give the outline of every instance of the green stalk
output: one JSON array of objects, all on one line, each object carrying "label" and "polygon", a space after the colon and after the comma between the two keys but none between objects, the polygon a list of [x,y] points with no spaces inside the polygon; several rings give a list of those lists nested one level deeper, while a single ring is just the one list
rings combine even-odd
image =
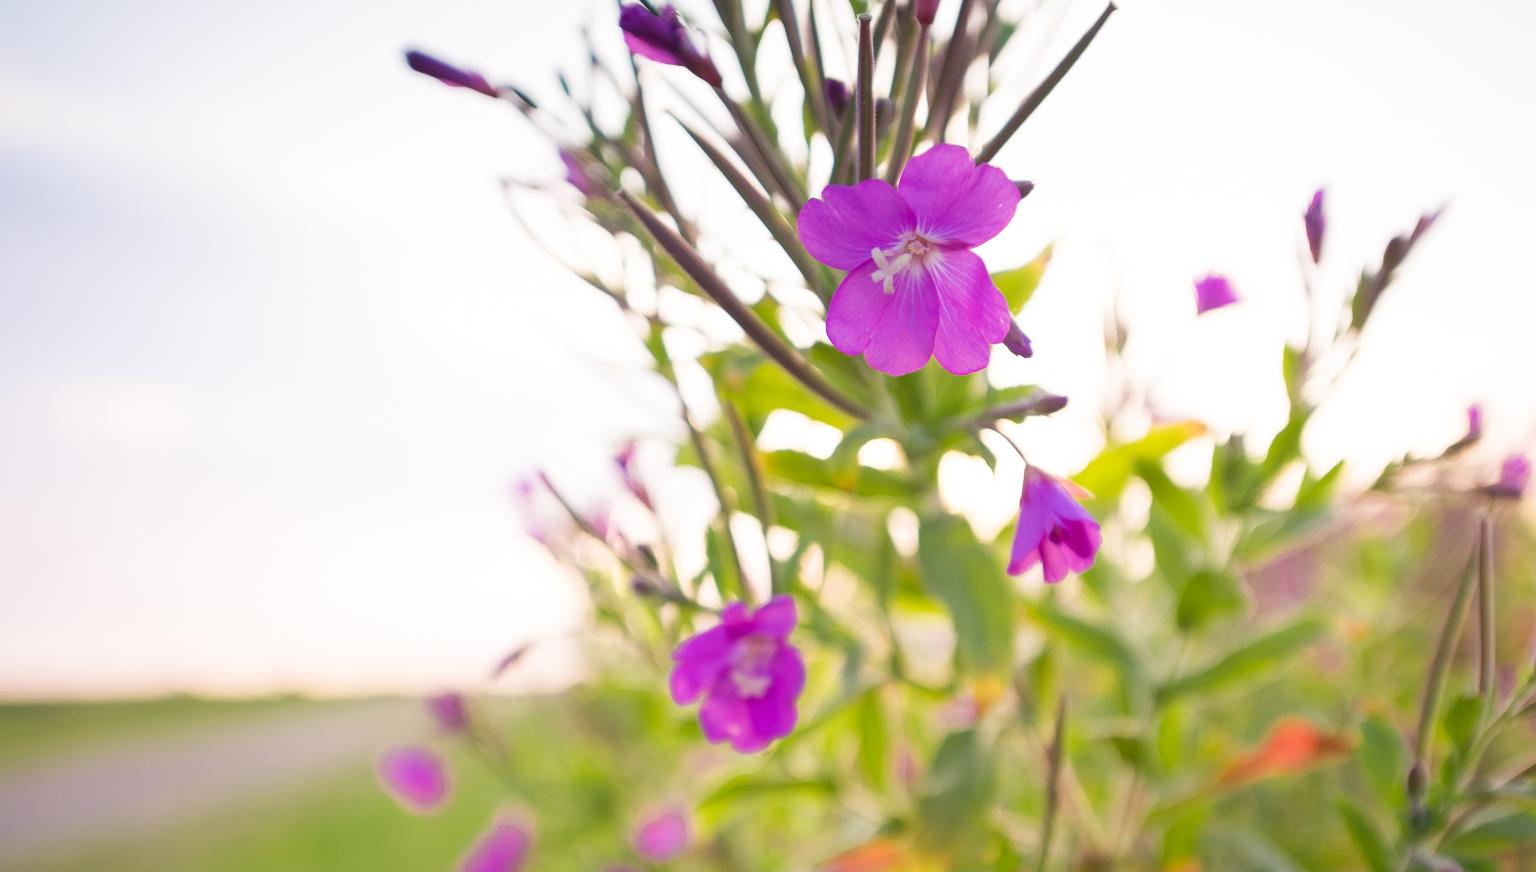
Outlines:
[{"label": "green stalk", "polygon": [[858,59],[856,107],[856,117],[858,129],[858,147],[857,180],[862,181],[873,177],[876,143],[875,97],[873,92],[874,48],[871,17],[868,12],[859,14]]},{"label": "green stalk", "polygon": [[753,436],[733,404],[722,399],[721,404],[731,428],[739,450],[752,494],[754,509],[762,529],[764,548],[767,554],[770,572],[770,589],[773,594],[784,593],[785,589],[778,563],[773,557],[768,545],[768,532],[773,523],[773,508],[765,486],[761,459],[755,447]]},{"label": "green stalk", "polygon": [[1059,700],[1052,741],[1048,753],[1048,771],[1046,784],[1045,804],[1041,827],[1041,836],[1035,872],[1044,872],[1047,865],[1059,802],[1059,788],[1062,767],[1067,709],[1067,701],[1064,695]]},{"label": "green stalk", "polygon": [[1495,597],[1493,571],[1493,525],[1489,516],[1483,515],[1480,524],[1480,543],[1478,565],[1479,631],[1479,659],[1478,688],[1484,699],[1484,718],[1490,717],[1497,702],[1497,683],[1495,675]]},{"label": "green stalk", "polygon": [[928,58],[929,32],[928,24],[921,24],[918,31],[913,61],[910,66],[910,80],[904,92],[900,118],[894,140],[885,176],[886,180],[892,184],[896,183],[912,149],[917,105],[923,93],[929,64]]},{"label": "green stalk", "polygon": [[[1451,664],[1452,654],[1469,606],[1474,578],[1474,562],[1478,559],[1475,553],[1470,559],[1459,584],[1452,605],[1442,629],[1429,670],[1421,703],[1414,748],[1415,767],[1427,775],[1429,764],[1428,757],[1444,683]],[[1410,780],[1410,799],[1416,808],[1420,807],[1427,784],[1427,776]]]}]

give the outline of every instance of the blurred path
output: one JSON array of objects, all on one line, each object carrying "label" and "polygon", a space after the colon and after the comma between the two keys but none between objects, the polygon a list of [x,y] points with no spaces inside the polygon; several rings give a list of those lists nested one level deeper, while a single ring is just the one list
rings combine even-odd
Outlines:
[{"label": "blurred path", "polygon": [[248,721],[90,749],[29,764],[0,774],[0,870],[56,850],[181,823],[200,815],[215,813],[266,795],[277,794],[360,763],[387,744],[410,736],[423,723],[419,705],[407,699],[328,704],[253,715]]}]

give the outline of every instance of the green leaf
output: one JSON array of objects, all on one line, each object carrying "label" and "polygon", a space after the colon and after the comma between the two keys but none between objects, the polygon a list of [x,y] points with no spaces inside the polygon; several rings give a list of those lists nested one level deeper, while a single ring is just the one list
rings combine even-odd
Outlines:
[{"label": "green leaf", "polygon": [[906,498],[915,496],[921,490],[913,481],[901,475],[856,464],[837,468],[830,462],[806,453],[789,450],[761,453],[764,474],[771,480],[777,479],[795,484],[845,493],[855,493],[863,497],[883,497]]},{"label": "green leaf", "polygon": [[917,803],[919,842],[930,849],[951,855],[974,852],[983,840],[987,829],[988,811],[995,788],[995,766],[974,729],[948,734],[940,745],[924,778]]},{"label": "green leaf", "polygon": [[1109,502],[1119,497],[1139,461],[1155,461],[1191,439],[1205,432],[1205,428],[1197,422],[1184,421],[1153,428],[1139,439],[1129,443],[1110,443],[1073,480],[1092,493],[1096,500]]},{"label": "green leaf", "polygon": [[833,778],[799,779],[775,776],[755,775],[742,775],[728,779],[705,796],[698,805],[700,813],[724,811],[744,801],[760,799],[781,799],[793,797],[797,800],[806,799],[830,798],[836,795],[837,783]]},{"label": "green leaf", "polygon": [[1094,659],[1111,666],[1120,678],[1125,709],[1129,712],[1138,711],[1144,695],[1145,681],[1141,666],[1141,659],[1132,647],[1111,627],[1093,623],[1063,612],[1051,601],[1026,604],[1031,616],[1048,634]]},{"label": "green leaf", "polygon": [[1375,820],[1360,806],[1348,798],[1339,797],[1336,804],[1345,826],[1362,857],[1373,872],[1391,872],[1396,868],[1386,839]]},{"label": "green leaf", "polygon": [[1536,840],[1536,812],[1521,811],[1488,820],[1459,834],[1443,845],[1444,849],[1455,855],[1467,854],[1484,856],[1531,844]]},{"label": "green leaf", "polygon": [[1007,300],[1011,312],[1017,314],[1034,293],[1052,256],[1053,246],[1047,245],[1038,256],[1028,263],[1018,268],[992,274],[991,279]]},{"label": "green leaf", "polygon": [[1195,495],[1174,483],[1163,470],[1161,464],[1154,459],[1143,457],[1135,461],[1136,475],[1145,481],[1152,493],[1154,501],[1186,532],[1197,538],[1203,538],[1205,533],[1205,512]]},{"label": "green leaf", "polygon": [[1291,462],[1300,458],[1301,436],[1309,418],[1308,411],[1294,408],[1287,423],[1272,441],[1260,468],[1259,479],[1259,488],[1264,487]]},{"label": "green leaf", "polygon": [[1327,507],[1331,501],[1344,468],[1344,461],[1340,460],[1321,477],[1316,479],[1312,478],[1309,470],[1298,490],[1293,506],[1298,510],[1318,511]]},{"label": "green leaf", "polygon": [[739,574],[735,562],[718,526],[712,525],[706,530],[706,553],[709,569],[714,578],[718,589],[722,597],[739,597],[744,589],[744,583]]},{"label": "green leaf", "polygon": [[1281,848],[1256,831],[1236,826],[1212,826],[1205,831],[1202,841],[1202,868],[1216,870],[1243,870],[1247,872],[1302,872],[1302,868]]},{"label": "green leaf", "polygon": [[1248,600],[1245,587],[1240,579],[1229,573],[1202,569],[1188,578],[1180,591],[1177,607],[1177,623],[1181,631],[1187,632],[1199,629],[1222,617],[1239,613],[1246,607]]},{"label": "green leaf", "polygon": [[1381,716],[1373,715],[1365,719],[1361,726],[1362,741],[1356,753],[1362,768],[1380,800],[1392,808],[1402,808],[1405,803],[1405,781],[1409,766],[1409,750],[1403,737]]},{"label": "green leaf", "polygon": [[877,687],[867,692],[860,700],[855,710],[858,725],[859,741],[857,752],[857,764],[860,772],[872,788],[882,791],[888,780],[889,766],[889,738],[884,707]]},{"label": "green leaf", "polygon": [[1444,724],[1446,731],[1459,755],[1464,755],[1472,742],[1483,714],[1484,702],[1480,696],[1469,694],[1459,697],[1449,706],[1444,717]]},{"label": "green leaf", "polygon": [[958,516],[941,515],[927,517],[921,522],[917,555],[925,588],[945,605],[952,618],[962,661],[972,669],[1005,674],[1012,660],[1014,636],[1011,584],[992,552],[980,544],[966,521]]},{"label": "green leaf", "polygon": [[1317,619],[1304,619],[1240,646],[1204,668],[1169,681],[1158,690],[1158,697],[1165,702],[1187,695],[1213,692],[1229,688],[1285,664],[1302,651],[1324,632],[1326,626]]}]

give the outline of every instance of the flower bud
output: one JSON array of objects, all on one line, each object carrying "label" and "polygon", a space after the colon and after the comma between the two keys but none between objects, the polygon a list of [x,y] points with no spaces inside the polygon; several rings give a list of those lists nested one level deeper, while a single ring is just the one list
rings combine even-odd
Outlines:
[{"label": "flower bud", "polygon": [[464,696],[456,692],[446,692],[426,698],[426,706],[435,723],[442,732],[450,734],[458,734],[465,731],[469,723],[468,708]]},{"label": "flower bud", "polygon": [[478,73],[457,67],[425,53],[415,50],[408,50],[405,55],[408,66],[414,71],[431,77],[448,86],[466,88],[493,98],[499,97],[500,92]]},{"label": "flower bud", "polygon": [[1012,353],[1023,358],[1030,358],[1033,354],[1032,346],[1029,338],[1023,332],[1016,322],[1012,322],[1008,333],[1003,342],[1004,346]]},{"label": "flower bud", "polygon": [[1485,489],[1490,495],[1515,500],[1521,499],[1529,482],[1531,471],[1531,465],[1528,459],[1519,455],[1512,455],[1504,460],[1498,480]]},{"label": "flower bud", "polygon": [[936,16],[940,0],[913,0],[913,12],[916,19],[923,25],[932,25]]},{"label": "flower bud", "polygon": [[626,44],[632,53],[665,64],[682,66],[713,87],[718,88],[722,83],[721,74],[711,59],[692,44],[674,6],[668,5],[662,6],[658,15],[643,5],[636,3],[622,6],[620,13],[620,24]]},{"label": "flower bud", "polygon": [[1324,190],[1319,188],[1315,193],[1303,217],[1306,234],[1310,253],[1314,263],[1319,263],[1322,250],[1325,228],[1325,218],[1323,210]]},{"label": "flower bud", "polygon": [[840,120],[845,116],[851,101],[851,95],[846,83],[839,79],[829,77],[823,81],[823,90],[826,103],[834,118]]},{"label": "flower bud", "polygon": [[1195,283],[1197,314],[1202,314],[1237,302],[1238,298],[1230,282],[1225,276],[1210,274]]},{"label": "flower bud", "polygon": [[1018,188],[1021,199],[1028,196],[1033,190],[1036,184],[1031,181],[1027,180],[1015,180],[1014,184]]}]

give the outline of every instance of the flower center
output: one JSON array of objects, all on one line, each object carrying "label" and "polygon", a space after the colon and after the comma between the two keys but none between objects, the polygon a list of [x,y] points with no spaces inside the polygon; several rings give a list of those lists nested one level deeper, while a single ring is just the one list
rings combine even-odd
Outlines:
[{"label": "flower center", "polygon": [[882,284],[885,294],[894,294],[894,278],[914,263],[922,265],[926,256],[936,249],[933,243],[913,231],[908,231],[902,235],[895,246],[887,249],[871,249],[871,257],[877,268],[870,276],[876,284]]},{"label": "flower center", "polygon": [[739,696],[748,699],[763,697],[772,682],[768,673],[768,666],[777,650],[777,645],[773,639],[754,633],[737,641],[730,655],[731,665],[729,676]]}]

